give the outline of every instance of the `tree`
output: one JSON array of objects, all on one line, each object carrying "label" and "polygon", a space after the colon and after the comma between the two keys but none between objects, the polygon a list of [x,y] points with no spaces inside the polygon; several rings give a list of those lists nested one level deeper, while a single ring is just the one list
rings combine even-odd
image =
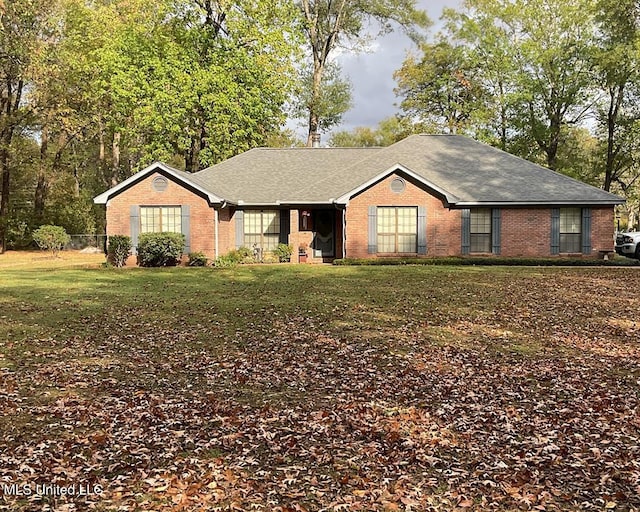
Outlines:
[{"label": "tree", "polygon": [[403,97],[400,107],[407,117],[425,123],[452,134],[466,131],[471,126],[474,114],[481,110],[485,92],[476,76],[481,73],[480,68],[474,64],[467,54],[467,49],[461,45],[454,45],[442,36],[439,42],[421,45],[422,58],[418,60],[415,56],[411,55],[405,60],[402,67],[393,75],[397,82],[396,94]]},{"label": "tree", "polygon": [[356,127],[352,132],[342,131],[334,133],[330,141],[330,146],[335,147],[385,147],[393,144],[401,140],[414,133],[422,133],[426,131],[424,126],[401,117],[394,116],[382,120],[375,129],[368,127]]},{"label": "tree", "polygon": [[23,103],[25,92],[30,84],[32,59],[38,48],[42,43],[42,34],[45,17],[52,3],[41,0],[13,0],[4,6],[0,20],[0,196],[0,253],[5,252],[10,198],[12,165],[10,155],[14,135],[27,125],[30,109]]},{"label": "tree", "polygon": [[625,191],[638,179],[638,175],[625,177],[624,175],[634,167],[638,167],[637,149],[635,145],[640,119],[640,29],[640,8],[635,0],[599,0],[597,22],[599,38],[594,58],[599,78],[599,85],[604,94],[604,98],[598,110],[599,131],[602,136],[605,150],[604,163],[604,179],[603,188],[608,192],[615,181]]},{"label": "tree", "polygon": [[379,35],[391,31],[394,23],[400,26],[415,40],[421,39],[420,30],[429,26],[429,20],[425,12],[415,8],[415,0],[297,0],[296,4],[300,10],[303,27],[311,54],[312,65],[310,97],[306,107],[308,114],[308,146],[312,145],[313,136],[329,124],[321,120],[326,113],[322,110],[323,102],[323,79],[333,53],[338,46],[352,45],[352,49],[358,49],[365,32],[365,22],[372,21],[380,25]]}]

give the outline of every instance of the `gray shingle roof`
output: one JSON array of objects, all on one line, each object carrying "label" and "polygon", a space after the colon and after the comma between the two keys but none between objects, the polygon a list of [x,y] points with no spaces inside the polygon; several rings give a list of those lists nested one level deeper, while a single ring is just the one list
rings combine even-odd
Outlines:
[{"label": "gray shingle roof", "polygon": [[449,135],[413,135],[387,148],[321,148],[287,149],[254,149],[195,174],[186,176],[191,181],[232,203],[243,204],[331,203],[341,197],[345,198],[357,191],[365,184],[398,168],[407,170],[414,178],[441,191],[452,206],[484,204],[618,204],[625,201],[618,196],[606,192],[466,137]]}]

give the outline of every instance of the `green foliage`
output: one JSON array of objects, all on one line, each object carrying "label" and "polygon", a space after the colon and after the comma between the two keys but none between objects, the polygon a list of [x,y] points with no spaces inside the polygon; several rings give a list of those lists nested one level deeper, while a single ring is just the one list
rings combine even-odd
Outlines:
[{"label": "green foliage", "polygon": [[53,256],[57,256],[58,252],[63,249],[65,245],[69,243],[71,239],[63,227],[50,225],[44,225],[34,231],[32,235],[34,241],[41,249],[51,251]]},{"label": "green foliage", "polygon": [[213,266],[221,268],[234,267],[242,263],[256,263],[252,249],[243,246],[235,250],[233,250],[224,255],[220,256],[214,261]]},{"label": "green foliage", "polygon": [[127,259],[131,253],[132,246],[131,237],[124,235],[111,235],[108,240],[108,261],[112,263],[115,266],[119,268],[125,265]]},{"label": "green foliage", "polygon": [[277,258],[279,262],[289,262],[293,251],[293,246],[289,244],[284,244],[280,243],[277,247],[273,252],[273,253]]},{"label": "green foliage", "polygon": [[165,233],[144,233],[139,235],[137,251],[139,265],[145,267],[152,267],[175,266],[179,262],[185,246],[185,238],[183,234],[179,233],[163,232]]},{"label": "green foliage", "polygon": [[193,252],[188,254],[188,266],[193,266],[202,267],[206,266],[208,262],[208,258],[204,253],[200,252]]}]

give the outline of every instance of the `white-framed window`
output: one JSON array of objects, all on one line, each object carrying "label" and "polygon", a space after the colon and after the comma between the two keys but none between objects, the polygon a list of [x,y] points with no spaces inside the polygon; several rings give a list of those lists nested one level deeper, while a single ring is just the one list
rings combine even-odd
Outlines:
[{"label": "white-framed window", "polygon": [[181,233],[182,229],[181,221],[182,211],[181,206],[140,206],[140,233],[167,232],[172,232]]},{"label": "white-framed window", "polygon": [[491,253],[491,236],[492,212],[490,208],[478,208],[470,210],[470,247],[469,251],[472,253]]},{"label": "white-framed window", "polygon": [[417,253],[417,217],[418,211],[417,207],[377,207],[377,253]]},{"label": "white-framed window", "polygon": [[277,248],[280,238],[280,211],[276,210],[244,210],[244,245],[250,248],[254,247],[259,247],[266,251],[273,250]]},{"label": "white-framed window", "polygon": [[582,221],[582,208],[560,208],[560,242],[559,251],[562,253],[578,253],[582,251],[582,235],[581,231]]}]

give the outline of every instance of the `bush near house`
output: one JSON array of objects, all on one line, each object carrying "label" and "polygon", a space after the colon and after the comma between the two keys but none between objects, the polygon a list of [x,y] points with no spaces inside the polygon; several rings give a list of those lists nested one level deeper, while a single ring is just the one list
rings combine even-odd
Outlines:
[{"label": "bush near house", "polygon": [[126,263],[127,258],[130,256],[132,247],[131,237],[124,235],[111,235],[108,240],[108,247],[107,251],[108,261],[118,268],[123,267]]},{"label": "bush near house", "polygon": [[153,267],[174,266],[178,264],[185,247],[185,238],[183,234],[179,233],[164,232],[162,233],[144,233],[139,236],[138,243],[138,262],[140,266],[147,267]]},{"label": "bush near house", "polygon": [[276,257],[277,257],[279,262],[289,262],[293,251],[292,245],[285,244],[281,243],[277,247],[273,252]]},{"label": "bush near house", "polygon": [[57,257],[58,252],[63,249],[65,245],[69,243],[71,239],[64,228],[60,226],[48,225],[43,225],[34,231],[32,235],[33,239],[40,249],[51,251],[53,256]]},{"label": "bush near house", "polygon": [[208,260],[207,256],[203,252],[193,252],[188,254],[188,266],[195,267],[193,266],[202,267],[207,266]]}]

